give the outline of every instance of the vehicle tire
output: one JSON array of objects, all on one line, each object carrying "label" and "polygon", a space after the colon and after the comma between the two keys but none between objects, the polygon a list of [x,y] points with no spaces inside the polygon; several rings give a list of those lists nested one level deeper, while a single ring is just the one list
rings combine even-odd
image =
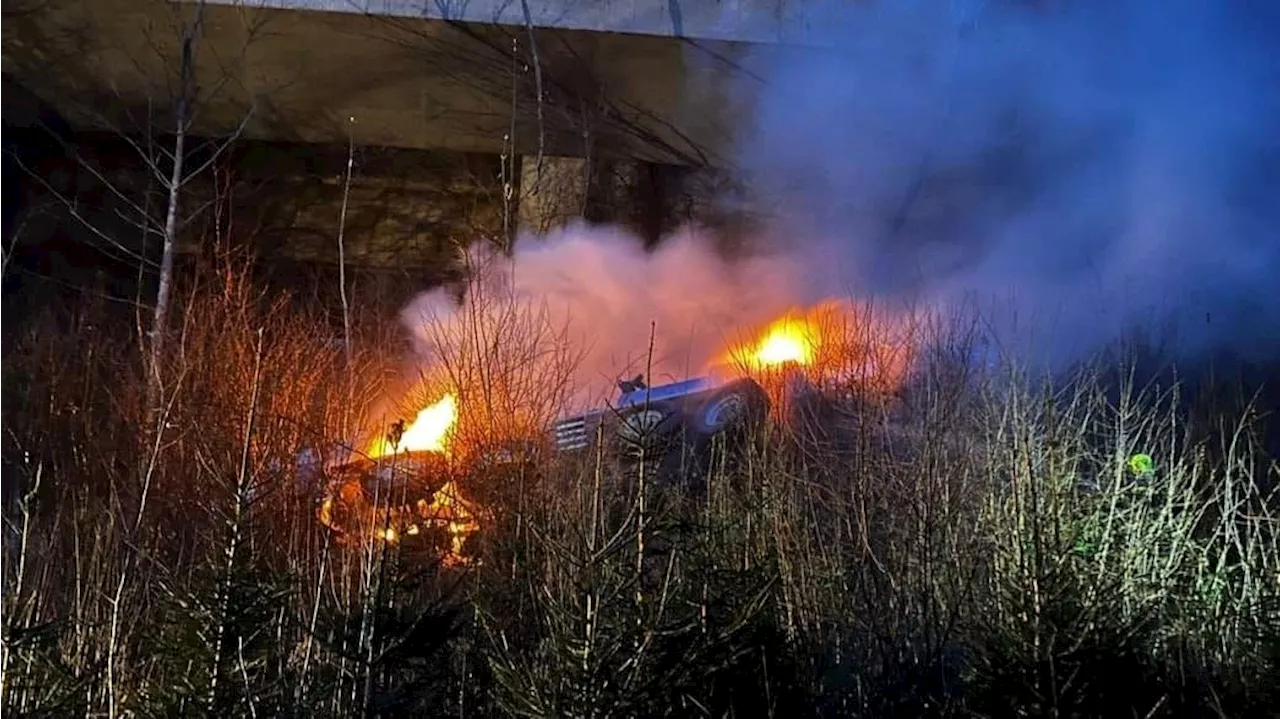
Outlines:
[{"label": "vehicle tire", "polygon": [[626,454],[637,454],[642,448],[647,452],[657,452],[668,442],[673,433],[676,424],[675,415],[664,408],[657,406],[630,412],[619,420],[614,430],[620,447]]},{"label": "vehicle tire", "polygon": [[714,392],[705,400],[697,405],[688,419],[688,427],[695,436],[701,438],[709,438],[727,429],[753,423],[763,417],[768,408],[768,399],[761,387],[750,380],[740,380]]}]

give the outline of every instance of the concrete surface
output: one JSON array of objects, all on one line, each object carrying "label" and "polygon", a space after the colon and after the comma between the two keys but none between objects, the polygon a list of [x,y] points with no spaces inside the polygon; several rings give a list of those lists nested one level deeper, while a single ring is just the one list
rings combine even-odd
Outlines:
[{"label": "concrete surface", "polygon": [[575,218],[582,217],[586,207],[588,183],[586,162],[583,158],[567,157],[543,157],[540,164],[535,157],[522,157],[518,216],[519,228],[536,232],[545,232],[550,228],[562,225]]},{"label": "concrete surface", "polygon": [[[534,32],[542,71],[541,117],[526,28],[347,12],[298,11],[219,4],[205,7],[204,34],[196,50],[200,97],[194,132],[207,135],[229,134],[248,117],[243,133],[251,139],[312,143],[343,142],[352,135],[357,144],[476,152],[556,155],[600,158],[612,155],[673,164],[725,166],[740,108],[730,100],[726,85],[747,45],[716,40],[696,41],[661,35],[655,19],[649,35],[543,27]],[[140,132],[171,127],[167,116],[179,63],[181,28],[193,15],[195,4],[154,0],[14,0],[30,7],[7,9],[2,53],[6,80],[17,80],[77,124]],[[479,0],[466,6],[475,17],[502,9],[508,19],[513,5]],[[635,0],[636,18],[661,5],[655,0]],[[691,24],[697,3],[678,3]],[[612,0],[601,9],[630,5]],[[452,0],[425,0],[442,8]],[[320,0],[275,0],[315,4]]]},{"label": "concrete surface", "polygon": [[[667,37],[757,43],[813,44],[819,41],[812,30],[822,22],[814,0],[529,0],[525,2],[518,0],[262,0],[265,7],[300,10],[314,10],[523,27],[531,23],[534,27],[652,35]],[[236,0],[210,0],[223,4],[235,4]],[[526,6],[530,14],[527,22],[524,14]]]}]

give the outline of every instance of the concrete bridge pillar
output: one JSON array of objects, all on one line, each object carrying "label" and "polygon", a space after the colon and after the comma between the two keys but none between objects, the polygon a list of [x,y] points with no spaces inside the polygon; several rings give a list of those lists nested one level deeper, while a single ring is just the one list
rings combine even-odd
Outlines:
[{"label": "concrete bridge pillar", "polygon": [[582,158],[545,156],[540,161],[536,156],[526,155],[521,158],[518,215],[519,228],[523,231],[542,233],[583,216],[587,208],[588,170],[586,161]]},{"label": "concrete bridge pillar", "polygon": [[591,162],[575,157],[543,157],[540,166],[536,157],[526,155],[521,158],[519,218],[520,230],[541,234],[578,218],[593,223],[614,223],[627,226],[647,243],[655,243],[666,228],[668,204],[666,194],[668,168],[632,159],[596,159]]}]

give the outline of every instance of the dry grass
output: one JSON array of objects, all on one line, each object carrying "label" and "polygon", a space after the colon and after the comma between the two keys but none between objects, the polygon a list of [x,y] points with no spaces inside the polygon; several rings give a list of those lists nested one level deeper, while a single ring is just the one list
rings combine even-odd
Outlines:
[{"label": "dry grass", "polygon": [[[183,328],[165,364],[165,410],[155,423],[143,410],[142,352],[103,308],[83,307],[71,322],[48,313],[5,338],[3,707],[23,714],[450,715],[595,716],[817,714],[864,715],[1170,715],[1214,711],[1231,716],[1273,705],[1280,575],[1275,462],[1261,451],[1257,408],[1233,417],[1188,412],[1178,387],[1118,385],[1097,370],[1048,386],[1006,368],[974,370],[971,331],[914,319],[905,338],[875,338],[880,352],[926,344],[943,350],[922,357],[911,383],[891,401],[869,402],[856,374],[841,372],[826,381],[832,401],[818,425],[771,423],[740,447],[715,450],[700,481],[672,485],[651,458],[620,462],[606,452],[575,459],[531,455],[499,467],[474,465],[463,486],[493,513],[469,548],[481,561],[459,572],[399,544],[336,545],[315,520],[316,480],[297,465],[303,449],[328,450],[384,417],[372,401],[394,386],[399,350],[357,321],[349,367],[343,349],[316,341],[331,334],[326,323],[289,300],[264,297],[244,265],[223,257],[184,289]],[[478,291],[463,322],[432,327],[446,383],[462,396],[459,430],[472,447],[532,434],[564,405],[575,355],[560,328],[491,289]],[[1132,482],[1124,460],[1138,450],[1155,458],[1154,477]]]}]

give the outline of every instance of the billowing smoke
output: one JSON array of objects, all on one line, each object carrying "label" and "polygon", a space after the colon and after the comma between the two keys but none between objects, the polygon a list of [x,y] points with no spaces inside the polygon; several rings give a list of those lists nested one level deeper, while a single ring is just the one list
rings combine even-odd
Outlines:
[{"label": "billowing smoke", "polygon": [[[737,168],[772,215],[773,255],[727,262],[693,230],[668,238],[651,254],[623,230],[573,225],[543,237],[520,237],[512,257],[497,259],[496,276],[511,278],[497,295],[529,311],[539,309],[585,356],[570,380],[579,388],[599,393],[617,378],[645,371],[654,326],[653,381],[684,377],[701,370],[738,330],[756,328],[792,307],[832,297],[871,297],[937,308],[978,305],[1006,343],[1025,338],[1055,363],[1070,362],[1137,330],[1184,357],[1226,346],[1241,352],[1272,351],[1280,342],[1280,129],[1280,42],[1271,3],[1107,0],[1071,2],[868,1],[836,4],[815,26],[824,50],[761,45],[749,52],[732,98],[744,113],[736,140]],[[446,289],[421,295],[403,314],[425,357],[440,355],[441,328],[459,337],[469,318]]]},{"label": "billowing smoke", "polygon": [[1227,348],[1244,353],[1274,352],[1280,344],[1280,29],[1280,5],[1271,2],[1183,0],[1080,0],[1075,2],[870,0],[807,9],[812,37],[824,50],[759,46],[749,53],[735,99],[758,110],[738,146],[737,160],[758,192],[781,211],[774,221],[812,267],[841,269],[841,279],[859,292],[914,298],[949,306],[965,295],[978,302],[1005,335],[1029,338],[1054,361],[1068,361],[1136,332],[1183,357]]},{"label": "billowing smoke", "polygon": [[[401,314],[416,339],[420,355],[432,359],[463,351],[473,328],[498,339],[508,356],[502,362],[521,365],[520,355],[549,351],[552,345],[568,346],[575,359],[568,378],[577,404],[599,400],[618,378],[648,373],[655,383],[684,379],[703,370],[730,343],[743,340],[742,332],[758,328],[805,300],[803,265],[788,257],[762,257],[731,261],[720,256],[701,234],[689,230],[666,239],[656,251],[646,252],[638,238],[616,228],[572,224],[539,237],[520,237],[510,258],[479,248],[470,259],[476,280],[461,306],[447,287],[421,294]],[[546,372],[554,362],[544,355],[539,366],[523,365],[518,371]]]}]

